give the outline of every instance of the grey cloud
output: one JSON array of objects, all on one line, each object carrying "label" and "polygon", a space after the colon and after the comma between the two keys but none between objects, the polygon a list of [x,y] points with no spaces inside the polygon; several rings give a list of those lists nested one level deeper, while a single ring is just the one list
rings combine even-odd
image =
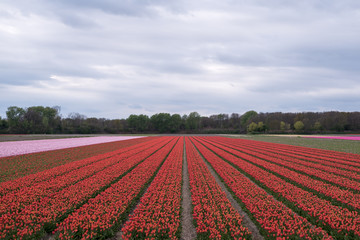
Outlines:
[{"label": "grey cloud", "polygon": [[137,104],[132,104],[128,106],[129,108],[134,109],[143,109],[143,107],[141,105]]},{"label": "grey cloud", "polygon": [[0,9],[0,18],[6,19],[7,18],[11,18],[12,16],[12,14],[8,11],[5,9]]},{"label": "grey cloud", "polygon": [[360,71],[359,67],[360,57],[360,47],[358,50],[355,45],[353,49],[324,49],[326,50],[318,49],[306,49],[298,53],[298,60],[297,64],[305,66],[317,66],[325,68],[359,72]]},{"label": "grey cloud", "polygon": [[59,1],[54,1],[57,5],[62,6],[67,8],[69,7],[73,7],[77,9],[94,9],[115,14],[134,15],[141,15],[146,11],[146,7],[148,4],[146,0],[143,4],[139,1],[134,1],[126,0],[121,2],[114,0],[105,0],[101,1],[93,0],[83,0],[73,1],[61,0]]},{"label": "grey cloud", "polygon": [[19,72],[19,67],[24,67],[17,65],[16,67],[11,65],[12,66],[7,66],[1,65],[0,68],[0,73],[1,71],[0,78],[0,84],[17,85],[25,85],[29,84],[29,82],[47,78],[48,76],[44,75],[44,74],[32,69],[24,69],[24,68],[20,71]]},{"label": "grey cloud", "polygon": [[270,63],[271,59],[270,59],[266,56],[258,57],[260,56],[250,56],[246,54],[237,53],[239,54],[234,53],[231,53],[227,54],[221,54],[217,55],[217,60],[227,64],[232,64],[242,66],[264,66]]},{"label": "grey cloud", "polygon": [[184,11],[184,9],[181,4],[181,1],[177,1],[171,0],[172,1],[160,0],[125,0],[121,1],[111,0],[104,0],[100,1],[96,0],[80,0],[76,1],[66,0],[57,0],[53,2],[54,6],[58,6],[68,8],[73,8],[81,11],[94,10],[99,10],[108,13],[118,15],[122,15],[140,17],[149,17],[157,15],[152,7],[160,6],[165,7],[169,10],[175,13],[180,13]]},{"label": "grey cloud", "polygon": [[306,1],[266,0],[247,1],[192,1],[188,0],[174,1],[157,0],[137,1],[84,1],[5,0],[1,3],[0,20],[0,99],[3,105],[61,105],[64,115],[69,112],[79,112],[88,116],[107,117],[126,117],[132,113],[152,114],[157,112],[186,113],[197,111],[203,114],[242,112],[252,109],[259,111],[279,111],[325,109],[356,110],[360,99],[354,93],[345,94],[349,87],[358,88],[359,76],[358,71],[360,35],[357,30],[360,26],[359,15],[360,3],[354,0]]},{"label": "grey cloud", "polygon": [[60,16],[61,19],[64,24],[77,28],[94,28],[99,27],[93,20],[80,15],[75,12],[71,12],[73,13],[62,13]]}]

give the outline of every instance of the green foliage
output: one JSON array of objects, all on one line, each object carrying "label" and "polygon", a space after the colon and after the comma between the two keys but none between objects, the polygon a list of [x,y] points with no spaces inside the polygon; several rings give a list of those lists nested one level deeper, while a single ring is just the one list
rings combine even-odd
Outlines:
[{"label": "green foliage", "polygon": [[251,110],[252,111],[249,111],[243,114],[240,118],[240,122],[242,126],[247,126],[252,119],[259,114],[255,111]]},{"label": "green foliage", "polygon": [[186,119],[186,129],[189,130],[198,130],[200,126],[200,121],[201,117],[200,117],[199,113],[195,112],[191,112],[187,118]]},{"label": "green foliage", "polygon": [[8,121],[6,119],[2,119],[0,115],[0,133],[6,133],[6,131],[8,130],[9,124],[8,126]]},{"label": "green foliage", "polygon": [[282,121],[280,123],[280,129],[282,132],[289,131],[291,128],[289,123],[284,123],[286,122]]},{"label": "green foliage", "polygon": [[150,120],[153,127],[155,131],[157,131],[161,133],[169,132],[170,131],[171,115],[168,113],[159,113],[152,116],[151,116]]},{"label": "green foliage", "polygon": [[109,120],[105,121],[104,125],[104,132],[107,133],[118,133],[124,130],[124,126],[121,120],[119,119],[112,119],[114,120]]},{"label": "green foliage", "polygon": [[22,108],[14,106],[10,106],[6,112],[7,117],[8,121],[9,127],[10,132],[17,133],[23,133],[25,129],[25,126],[26,124],[24,120],[25,110]]},{"label": "green foliage", "polygon": [[180,130],[182,123],[182,119],[180,115],[178,114],[174,114],[171,116],[170,123],[170,132],[173,133],[178,132]]},{"label": "green foliage", "polygon": [[323,130],[323,128],[320,122],[318,120],[316,123],[315,121],[314,127],[313,127],[315,131],[318,131],[319,132]]},{"label": "green foliage", "polygon": [[9,132],[12,133],[54,133],[60,123],[59,111],[59,107],[54,107],[52,108],[48,107],[36,106],[25,109],[14,106],[10,106],[6,112],[9,125]]},{"label": "green foliage", "polygon": [[266,128],[266,127],[262,121],[260,121],[259,123],[258,121],[257,127],[257,131],[261,132],[265,132]]},{"label": "green foliage", "polygon": [[48,107],[38,106],[33,106],[35,107],[31,107],[27,108],[24,117],[28,125],[27,126],[27,130],[31,133],[53,133],[53,128],[55,124],[57,115],[58,115],[57,109]]},{"label": "green foliage", "polygon": [[256,130],[257,132],[258,126],[255,122],[251,122],[248,126],[247,128],[247,132],[250,133],[254,133]]},{"label": "green foliage", "polygon": [[280,130],[285,131],[286,129],[286,123],[283,121],[281,121],[280,124]]},{"label": "green foliage", "polygon": [[127,118],[128,128],[131,130],[132,129],[136,130],[138,125],[138,116],[133,114],[132,114]]},{"label": "green foliage", "polygon": [[[132,114],[126,119],[120,119],[90,118],[78,113],[70,113],[66,119],[60,116],[60,107],[57,106],[53,107],[33,106],[28,108],[23,108],[15,106],[10,106],[6,113],[7,119],[0,119],[0,133],[41,134],[50,134],[54,133],[77,134],[122,133],[176,133],[180,132],[195,133],[256,133],[316,133],[323,132],[321,133],[347,132],[360,133],[360,112],[328,112],[316,113],[312,112],[294,113],[283,113],[279,112],[271,113],[258,113],[254,111],[249,111],[241,115],[232,112],[231,117],[226,113],[216,114],[209,116],[201,116],[196,112],[192,112],[188,115],[181,116],[178,114],[161,113],[155,114],[150,118],[146,115],[142,114],[138,115]],[[289,124],[295,122],[294,126]]]},{"label": "green foliage", "polygon": [[147,115],[141,114],[138,117],[138,129],[141,133],[142,132],[149,130],[150,123],[150,119]]},{"label": "green foliage", "polygon": [[133,114],[129,116],[127,120],[128,126],[131,131],[140,132],[148,131],[150,126],[150,118],[147,116],[143,114],[139,115],[135,115]]},{"label": "green foliage", "polygon": [[294,128],[296,132],[301,132],[304,128],[304,123],[301,121],[296,121],[294,124]]},{"label": "green foliage", "polygon": [[248,133],[252,133],[259,132],[257,133],[264,132],[267,130],[267,126],[261,121],[257,123],[253,122],[251,122],[247,127],[247,131]]}]

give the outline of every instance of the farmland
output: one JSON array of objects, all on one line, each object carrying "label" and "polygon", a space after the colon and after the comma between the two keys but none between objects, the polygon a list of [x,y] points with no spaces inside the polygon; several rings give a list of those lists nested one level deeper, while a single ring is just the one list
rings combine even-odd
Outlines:
[{"label": "farmland", "polygon": [[335,151],[242,139],[213,136],[153,136],[85,145],[0,157],[0,239],[276,239],[360,239],[360,155]]},{"label": "farmland", "polygon": [[328,138],[310,137],[313,135],[301,135],[297,136],[291,135],[265,135],[261,134],[259,135],[253,134],[255,135],[229,135],[229,137],[246,139],[274,143],[286,144],[290,145],[329,150],[351,153],[360,154],[360,140],[355,140],[339,139],[327,137]]}]

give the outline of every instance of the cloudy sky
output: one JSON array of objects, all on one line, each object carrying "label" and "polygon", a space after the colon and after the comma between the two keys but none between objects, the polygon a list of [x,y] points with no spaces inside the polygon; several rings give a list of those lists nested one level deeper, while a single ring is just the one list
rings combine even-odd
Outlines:
[{"label": "cloudy sky", "polygon": [[187,114],[195,110],[202,115],[225,113],[243,113],[249,110],[260,112],[336,111],[360,111],[360,0],[201,0],[75,0],[0,0],[0,116],[5,117],[6,109],[10,106],[28,107],[33,106],[60,106],[63,117],[74,111],[90,117],[125,118],[132,114],[143,114],[150,115],[161,112]]}]

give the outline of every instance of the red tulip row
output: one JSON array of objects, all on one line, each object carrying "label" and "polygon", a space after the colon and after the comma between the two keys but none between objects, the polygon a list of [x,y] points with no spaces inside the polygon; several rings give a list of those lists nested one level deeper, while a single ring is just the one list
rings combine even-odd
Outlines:
[{"label": "red tulip row", "polygon": [[[55,192],[46,192],[45,194],[33,188],[28,190],[31,191],[25,196],[29,199],[21,199],[22,202],[28,202],[28,204],[23,204],[16,201],[7,203],[10,211],[0,216],[0,238],[15,236],[20,239],[30,236],[36,236],[41,235],[44,231],[50,231],[54,228],[57,221],[91,198],[116,181],[129,171],[164,145],[166,143],[162,142],[149,149],[144,151],[137,150],[139,154],[133,155],[125,161],[126,158],[120,158],[120,162],[113,165],[98,172],[91,176],[71,185],[67,184],[67,187]],[[78,173],[79,175],[86,174],[87,169],[84,173],[80,168],[77,173],[73,172],[74,178]],[[68,181],[62,178],[58,184],[62,184],[62,181]],[[170,141],[170,137],[164,139]],[[148,162],[147,158],[145,161]]]},{"label": "red tulip row", "polygon": [[131,206],[135,204],[137,198],[139,198],[143,190],[144,191],[147,184],[151,179],[159,168],[179,138],[172,138],[172,141],[152,155],[126,175],[94,198],[90,199],[88,202],[68,216],[64,221],[58,224],[56,230],[52,233],[56,234],[58,239],[72,239],[77,238],[86,239],[103,238],[112,234],[123,221],[123,219],[130,209]]},{"label": "red tulip row", "polygon": [[[223,139],[223,143],[229,144],[232,146],[241,146],[242,149],[250,150],[256,152],[266,152],[267,155],[282,159],[282,160],[294,162],[302,165],[312,167],[318,169],[324,170],[324,171],[332,173],[354,179],[360,180],[360,168],[358,167],[348,165],[348,162],[344,164],[333,162],[333,161],[338,159],[328,157],[328,160],[322,160],[325,158],[320,159],[316,159],[316,155],[312,155],[311,157],[305,156],[300,156],[294,151],[283,151],[275,145],[269,145],[259,144],[257,145],[251,142],[243,141],[239,143],[234,142],[230,144],[228,140],[224,141]],[[221,139],[219,138],[219,139],[221,143]]]},{"label": "red tulip row", "polygon": [[335,159],[337,160],[332,160],[337,162],[344,161],[345,164],[354,164],[354,166],[360,166],[360,158],[359,154],[356,154],[341,152],[312,148],[305,147],[291,146],[286,145],[282,144],[277,144],[276,143],[277,147],[282,147],[287,150],[289,149],[294,150],[300,155],[302,155],[312,157],[312,156],[321,157],[330,161],[333,161],[330,159]]},{"label": "red tulip row", "polygon": [[217,183],[198,153],[187,137],[186,140],[186,153],[188,164],[190,187],[193,206],[193,216],[196,223],[196,229],[199,239],[251,239],[250,231],[242,225],[242,218],[240,215],[231,205],[225,194]]},{"label": "red tulip row", "polygon": [[[227,186],[233,191],[243,207],[247,210],[260,227],[260,230],[267,238],[288,239],[296,238],[301,239],[331,239],[327,233],[320,228],[312,226],[305,218],[299,216],[282,203],[276,200],[264,190],[256,185],[249,179],[243,175],[236,169],[229,164],[225,162],[211,151],[195,140],[194,143],[204,157],[224,181]],[[206,146],[210,145],[200,140]],[[215,146],[210,149],[216,150]]]},{"label": "red tulip row", "polygon": [[113,142],[77,147],[41,152],[0,158],[0,182],[12,180],[49,169],[68,163],[87,158],[97,155],[102,154],[122,148],[151,140],[154,137],[145,137],[143,138],[138,138],[129,140]]},{"label": "red tulip row", "polygon": [[290,157],[287,162],[281,159],[276,155],[272,157],[266,150],[261,153],[258,151],[254,151],[245,147],[240,147],[240,151],[247,154],[252,155],[258,158],[266,159],[266,160],[291,169],[298,172],[321,179],[334,184],[350,189],[360,192],[360,182],[355,180],[351,180],[351,179],[321,170],[314,167],[310,167],[304,166],[300,164],[295,163]]},{"label": "red tulip row", "polygon": [[240,139],[233,139],[233,142],[229,139],[225,142],[229,143],[231,141],[232,144],[237,144],[243,146],[249,146],[266,150],[272,150],[281,154],[286,153],[295,154],[295,157],[302,158],[306,157],[311,159],[311,161],[317,161],[321,163],[328,164],[340,164],[341,167],[360,167],[360,158],[358,154],[342,153],[334,151],[303,147],[281,144],[264,142],[248,140]]},{"label": "red tulip row", "polygon": [[[137,155],[141,152],[144,152],[145,156],[150,154],[158,149],[159,145],[164,140],[158,139],[146,143],[146,145],[142,144],[136,148],[133,146],[129,148],[133,149],[123,152],[118,151],[116,156],[113,152],[105,156],[103,154],[99,157],[95,157],[72,163],[59,167],[52,171],[45,171],[44,175],[49,179],[44,178],[40,173],[36,174],[41,179],[45,179],[46,181],[43,181],[36,183],[29,184],[26,182],[22,185],[20,181],[14,181],[19,184],[16,191],[9,192],[5,195],[0,197],[0,214],[4,214],[10,212],[15,213],[23,210],[22,208],[34,202],[39,201],[43,198],[60,191],[98,173],[112,167],[117,164],[121,164],[121,162],[135,155]],[[79,167],[78,162],[84,162],[85,166],[75,169],[69,167],[68,165]],[[56,176],[56,172],[68,171],[70,169],[74,169],[59,176]],[[51,172],[55,173],[53,177],[47,173]],[[85,165],[90,162],[94,162],[91,164]],[[11,186],[15,186],[13,183]],[[126,150],[126,148],[122,149]]]},{"label": "red tulip row", "polygon": [[296,163],[297,165],[302,166],[309,167],[321,170],[325,172],[338,175],[344,177],[359,181],[360,179],[360,169],[352,166],[353,170],[342,169],[337,167],[331,166],[327,166],[322,164],[306,161],[308,160],[301,160],[297,158],[294,156],[285,155],[281,155],[278,153],[273,153],[267,150],[261,150],[260,149],[256,150],[253,149],[252,151],[260,153],[264,153],[264,151],[266,152],[266,155],[283,160],[284,161],[292,163]]},{"label": "red tulip row", "polygon": [[[278,174],[278,175],[290,180],[293,182],[306,187],[319,193],[323,196],[335,199],[340,202],[351,206],[360,210],[360,194],[347,190],[338,187],[319,180],[314,179],[308,176],[278,165],[247,154],[241,152],[241,147],[238,147],[238,150],[233,148],[227,147],[225,145],[217,144],[214,140],[213,144],[215,144],[219,147],[247,161],[255,164],[261,167],[267,171]],[[268,159],[268,157],[264,157],[264,159]],[[201,140],[205,140],[205,138]]]},{"label": "red tulip row", "polygon": [[141,199],[139,204],[130,218],[121,231],[123,232],[123,239],[146,239],[150,238],[159,239],[178,239],[180,234],[180,216],[181,200],[182,178],[182,169],[184,142],[182,137],[178,142],[165,161],[161,168],[144,195]]},{"label": "red tulip row", "polygon": [[318,163],[325,166],[329,166],[341,169],[344,169],[357,172],[358,175],[360,172],[360,159],[353,158],[350,162],[348,157],[347,160],[343,160],[340,156],[333,156],[331,151],[324,150],[324,154],[329,154],[325,156],[319,155],[315,152],[313,154],[313,149],[310,149],[306,152],[299,151],[293,146],[288,148],[288,149],[280,145],[258,145],[252,144],[251,147],[256,147],[268,151],[292,157],[299,159],[303,159],[311,162]]},{"label": "red tulip row", "polygon": [[[37,186],[42,184],[49,190],[58,189],[62,187],[59,183],[65,184],[66,182],[60,180],[61,178],[65,179],[72,178],[74,183],[77,180],[73,178],[81,179],[85,176],[79,176],[77,172],[82,168],[89,168],[88,176],[92,174],[91,171],[96,172],[99,167],[105,168],[106,166],[117,162],[124,157],[128,157],[136,153],[140,150],[144,150],[163,140],[159,139],[152,139],[152,141],[142,142],[126,147],[121,148],[118,150],[98,155],[77,161],[69,163],[50,169],[10,181],[0,183],[0,196],[3,196],[11,192],[18,191],[18,195],[22,196],[24,193],[29,192],[27,188],[44,189]],[[51,181],[57,181],[57,183],[51,184]],[[1,206],[0,208],[0,214],[1,212]]]},{"label": "red tulip row", "polygon": [[322,226],[336,238],[341,239],[348,235],[354,238],[360,238],[360,216],[358,212],[348,210],[348,209],[333,205],[330,201],[325,200],[318,197],[312,193],[304,190],[293,185],[278,177],[223,150],[224,146],[215,146],[205,142],[206,141],[199,140],[207,147],[223,158],[236,165],[239,169],[256,182],[269,190],[298,212],[306,216],[319,226]]}]

